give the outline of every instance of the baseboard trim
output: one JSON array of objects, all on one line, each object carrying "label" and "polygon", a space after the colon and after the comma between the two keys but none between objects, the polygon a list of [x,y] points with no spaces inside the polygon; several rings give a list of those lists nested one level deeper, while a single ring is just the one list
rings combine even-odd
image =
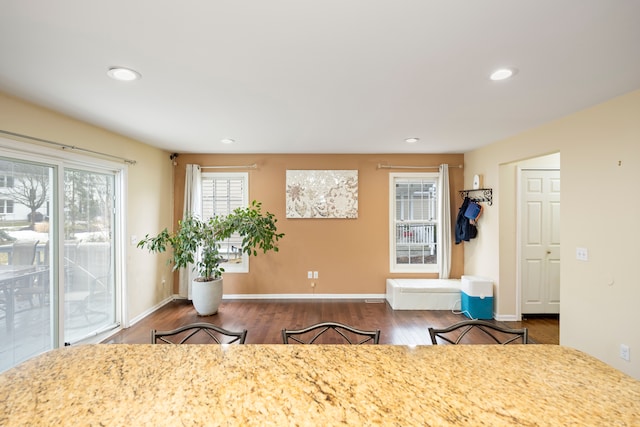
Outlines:
[{"label": "baseboard trim", "polygon": [[129,320],[127,328],[135,324],[162,307],[175,299],[179,299],[180,297],[176,295],[173,295],[168,297],[164,300],[152,307],[143,312],[137,316]]},{"label": "baseboard trim", "polygon": [[223,300],[242,299],[262,299],[266,300],[279,299],[308,299],[312,300],[317,299],[386,299],[386,294],[223,294]]},{"label": "baseboard trim", "polygon": [[505,315],[500,315],[494,314],[494,319],[500,321],[519,321],[520,319],[515,314]]}]

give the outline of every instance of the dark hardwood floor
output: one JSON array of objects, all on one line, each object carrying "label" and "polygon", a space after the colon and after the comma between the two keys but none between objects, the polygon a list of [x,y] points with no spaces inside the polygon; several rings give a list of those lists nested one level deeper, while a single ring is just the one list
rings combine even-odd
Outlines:
[{"label": "dark hardwood floor", "polygon": [[[467,318],[463,315],[445,311],[394,310],[383,300],[224,300],[219,310],[215,315],[203,317],[198,316],[190,301],[176,300],[166,305],[129,328],[121,331],[104,341],[104,343],[150,343],[151,329],[168,330],[190,323],[199,322],[213,323],[229,330],[248,329],[246,344],[263,344],[282,343],[281,332],[282,328],[299,328],[323,321],[337,321],[362,329],[381,329],[380,344],[415,345],[431,344],[427,327],[443,327]],[[559,318],[531,317],[521,322],[493,322],[513,328],[528,327],[530,341],[541,344],[559,344]]]}]

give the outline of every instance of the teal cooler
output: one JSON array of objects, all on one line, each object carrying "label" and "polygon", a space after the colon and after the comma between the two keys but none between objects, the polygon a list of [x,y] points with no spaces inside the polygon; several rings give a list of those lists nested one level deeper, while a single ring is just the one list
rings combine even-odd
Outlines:
[{"label": "teal cooler", "polygon": [[493,319],[493,284],[491,280],[486,278],[475,276],[465,276],[463,275],[461,279],[461,311],[468,317],[474,319]]}]

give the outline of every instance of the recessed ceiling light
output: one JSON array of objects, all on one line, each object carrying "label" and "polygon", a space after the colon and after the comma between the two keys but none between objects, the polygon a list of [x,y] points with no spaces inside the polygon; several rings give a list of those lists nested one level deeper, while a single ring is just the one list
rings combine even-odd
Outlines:
[{"label": "recessed ceiling light", "polygon": [[221,142],[224,144],[232,144],[236,141],[234,140],[229,138],[226,138],[221,140]]},{"label": "recessed ceiling light", "polygon": [[490,79],[494,81],[504,80],[509,78],[513,76],[515,74],[516,70],[511,68],[503,68],[495,71],[490,75]]},{"label": "recessed ceiling light", "polygon": [[110,67],[107,72],[108,76],[116,80],[123,81],[133,81],[141,78],[141,74],[134,70],[122,67]]},{"label": "recessed ceiling light", "polygon": [[415,137],[410,137],[412,138],[407,138],[406,137],[405,142],[412,144],[415,143],[419,141],[419,138]]}]

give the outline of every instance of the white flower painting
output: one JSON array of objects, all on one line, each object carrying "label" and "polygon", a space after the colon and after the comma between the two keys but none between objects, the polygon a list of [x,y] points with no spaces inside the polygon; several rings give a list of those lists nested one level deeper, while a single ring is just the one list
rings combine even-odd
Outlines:
[{"label": "white flower painting", "polygon": [[286,170],[286,218],[358,218],[358,170]]}]

